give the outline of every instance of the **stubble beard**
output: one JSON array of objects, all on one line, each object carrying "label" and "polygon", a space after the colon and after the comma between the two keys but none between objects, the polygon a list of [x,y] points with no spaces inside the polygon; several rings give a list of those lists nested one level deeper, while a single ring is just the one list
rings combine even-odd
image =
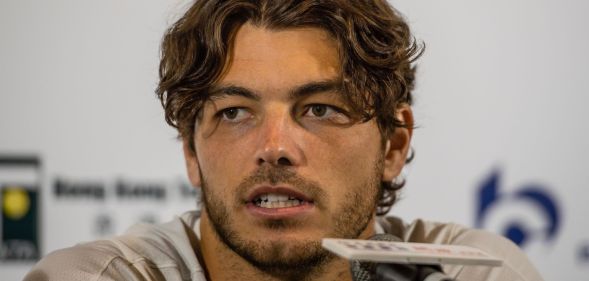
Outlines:
[{"label": "stubble beard", "polygon": [[[231,215],[231,210],[226,201],[210,192],[206,180],[202,178],[203,201],[206,212],[216,235],[224,245],[255,267],[268,274],[284,280],[305,280],[323,272],[323,268],[336,257],[321,247],[321,240],[271,241],[265,240],[261,237],[247,239],[235,226],[234,219]],[[382,174],[382,158],[375,165],[373,173],[363,184],[349,188],[345,195],[346,200],[340,203],[340,207],[331,214],[333,228],[324,237],[352,239],[358,238],[368,225],[374,215],[377,202]],[[248,177],[238,186],[236,195],[244,192],[256,184],[268,183],[275,184],[279,183],[292,185],[314,198],[315,207],[324,212],[324,204],[327,200],[324,190],[316,183],[301,177],[288,168],[268,165],[260,168]],[[264,226],[270,229],[282,230],[291,229],[304,224],[304,221],[286,219],[267,221]],[[244,204],[237,199],[236,204]]]}]

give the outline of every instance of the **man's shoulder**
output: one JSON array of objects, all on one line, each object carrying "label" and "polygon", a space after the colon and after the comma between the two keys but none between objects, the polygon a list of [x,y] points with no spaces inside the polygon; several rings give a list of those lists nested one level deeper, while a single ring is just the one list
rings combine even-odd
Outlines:
[{"label": "man's shoulder", "polygon": [[[379,223],[385,232],[393,234],[407,242],[470,246],[481,250],[493,256],[503,260],[503,266],[497,268],[482,266],[445,266],[444,270],[449,274],[460,280],[542,280],[540,275],[520,248],[509,240],[499,235],[483,230],[470,228],[456,223],[447,223],[435,222],[419,219],[407,223],[396,217],[383,217],[379,219]],[[481,279],[482,276],[487,276],[487,279]]]},{"label": "man's shoulder", "polygon": [[94,241],[55,251],[43,258],[24,279],[27,280],[201,280],[197,277],[202,275],[202,270],[194,251],[191,231],[192,215],[188,214],[164,224],[139,224],[132,227],[123,235],[104,240]]},{"label": "man's shoulder", "polygon": [[124,254],[111,241],[105,240],[100,240],[54,251],[43,258],[24,279],[25,281],[50,280],[99,280],[98,276],[102,275],[107,268],[124,261]]}]

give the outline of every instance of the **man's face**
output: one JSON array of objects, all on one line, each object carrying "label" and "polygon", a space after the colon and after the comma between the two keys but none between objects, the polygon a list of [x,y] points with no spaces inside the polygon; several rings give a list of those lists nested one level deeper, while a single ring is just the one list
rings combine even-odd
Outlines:
[{"label": "man's face", "polygon": [[205,232],[208,224],[217,237],[232,250],[259,268],[299,266],[325,261],[326,253],[320,248],[320,239],[325,237],[364,238],[372,234],[376,200],[387,159],[386,155],[389,145],[383,145],[381,135],[374,120],[362,123],[353,120],[349,107],[338,92],[337,87],[341,69],[336,43],[326,32],[316,28],[272,30],[245,24],[237,33],[227,70],[215,86],[212,98],[205,105],[196,126],[195,140],[196,154],[186,153],[188,169],[194,184],[202,185],[205,205],[201,227]]}]

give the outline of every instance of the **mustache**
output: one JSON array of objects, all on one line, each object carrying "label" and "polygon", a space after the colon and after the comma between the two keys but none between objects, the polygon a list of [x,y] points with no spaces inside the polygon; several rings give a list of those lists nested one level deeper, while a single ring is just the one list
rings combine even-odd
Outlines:
[{"label": "mustache", "polygon": [[271,185],[278,185],[282,184],[291,186],[308,197],[313,199],[314,203],[317,204],[325,201],[327,197],[324,190],[319,183],[301,176],[292,168],[283,166],[267,165],[262,165],[246,177],[239,185],[237,189],[238,197],[236,198],[243,198],[247,192],[257,185],[269,183]]}]

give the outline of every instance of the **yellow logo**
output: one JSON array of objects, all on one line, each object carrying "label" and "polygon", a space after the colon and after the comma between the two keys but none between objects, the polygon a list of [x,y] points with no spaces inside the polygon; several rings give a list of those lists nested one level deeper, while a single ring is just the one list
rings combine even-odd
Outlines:
[{"label": "yellow logo", "polygon": [[23,189],[18,187],[10,187],[4,190],[3,203],[3,209],[4,213],[7,217],[11,219],[16,220],[20,219],[27,214],[30,208],[30,199],[27,192]]}]

